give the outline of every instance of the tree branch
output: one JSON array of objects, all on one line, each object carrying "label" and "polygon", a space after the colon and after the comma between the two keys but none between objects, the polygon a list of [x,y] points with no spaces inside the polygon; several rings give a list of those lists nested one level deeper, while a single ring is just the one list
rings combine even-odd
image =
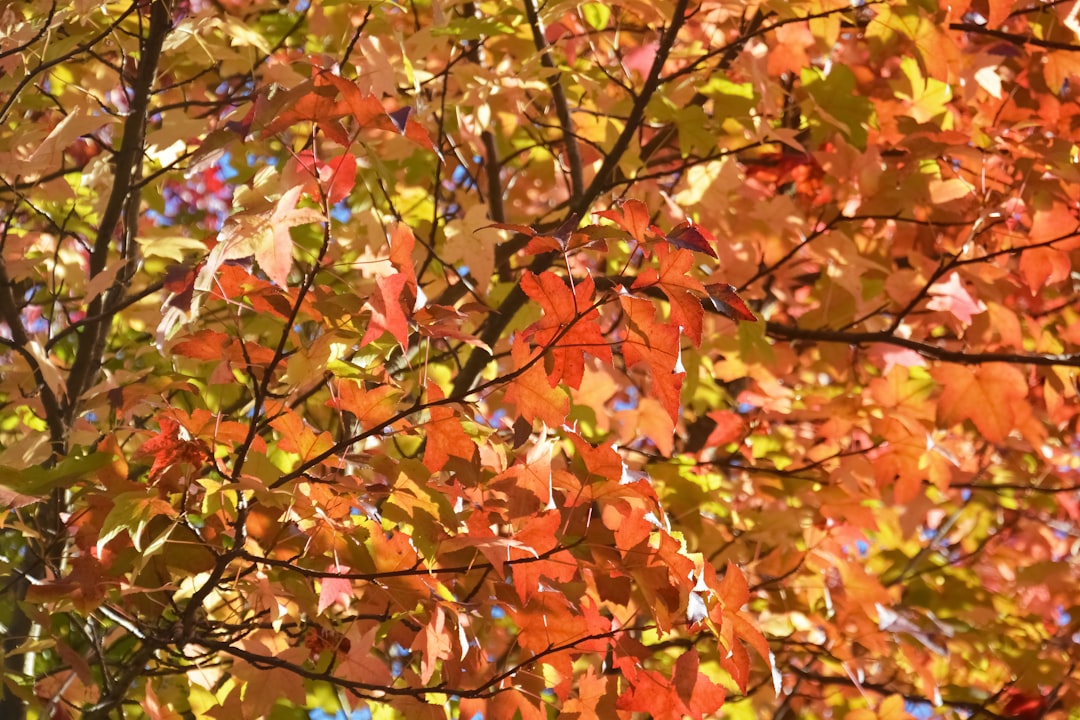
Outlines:
[{"label": "tree branch", "polygon": [[[628,117],[622,132],[609,150],[601,167],[587,188],[571,200],[570,207],[561,225],[568,225],[586,214],[592,204],[608,187],[615,170],[640,128],[648,104],[659,86],[663,67],[685,19],[689,0],[677,0],[671,24],[662,35],[651,69]],[[516,285],[499,306],[498,310],[487,317],[478,336],[488,347],[492,347],[527,299],[520,285]],[[473,349],[454,382],[453,395],[459,395],[468,391],[492,357],[486,350],[478,347]],[[550,267],[557,257],[556,253],[546,253],[537,256],[529,266],[529,271],[538,274]],[[519,248],[518,243],[508,242],[496,251],[496,269],[502,266]]]},{"label": "tree branch", "polygon": [[[171,17],[164,0],[153,0],[149,7],[150,17],[148,34],[142,43],[141,55],[129,113],[125,121],[121,146],[115,157],[114,184],[101,219],[89,261],[88,280],[98,276],[106,266],[115,231],[131,205],[139,205],[140,191],[133,187],[142,160],[143,146],[151,96],[164,41],[170,29]],[[99,368],[112,313],[101,313],[117,304],[125,289],[122,285],[115,285],[91,302],[87,312],[88,317],[102,316],[100,320],[85,325],[68,379],[65,418],[68,423],[75,418],[80,396],[90,385]],[[134,238],[128,238],[127,242],[134,243]]]},{"label": "tree branch", "polygon": [[1033,36],[1006,32],[989,28],[985,26],[973,23],[950,23],[949,29],[959,31],[989,36],[1005,40],[1017,46],[1027,45],[1069,52],[1080,52],[1080,45],[1064,42],[1041,39]]},{"label": "tree branch", "polygon": [[858,345],[870,343],[882,343],[910,349],[930,359],[958,364],[975,365],[997,362],[1052,367],[1080,367],[1080,354],[1047,355],[1001,352],[972,352],[949,350],[932,344],[897,336],[889,332],[857,332],[822,329],[808,329],[771,322],[766,322],[766,333],[775,339],[786,340],[801,340]]},{"label": "tree branch", "polygon": [[580,197],[584,191],[583,167],[568,103],[559,72],[550,52],[550,47],[545,37],[543,25],[534,0],[524,0],[525,7],[535,46],[540,53],[540,61],[543,66],[553,71],[548,75],[547,80],[552,92],[552,99],[561,128],[570,176],[570,193],[572,197]]}]

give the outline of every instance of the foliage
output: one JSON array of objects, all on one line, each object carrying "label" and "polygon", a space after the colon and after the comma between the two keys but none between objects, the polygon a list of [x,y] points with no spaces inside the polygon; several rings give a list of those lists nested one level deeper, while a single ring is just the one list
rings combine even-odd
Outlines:
[{"label": "foliage", "polygon": [[378,717],[841,717],[1061,717],[1080,702],[1074,646],[1080,624],[1078,387],[1080,215],[1077,85],[1080,49],[1072,3],[1000,0],[843,3],[834,0],[346,3],[180,0],[63,3],[30,0],[5,5],[0,43],[0,370],[0,510],[5,676],[1,717],[288,718],[367,705]]}]

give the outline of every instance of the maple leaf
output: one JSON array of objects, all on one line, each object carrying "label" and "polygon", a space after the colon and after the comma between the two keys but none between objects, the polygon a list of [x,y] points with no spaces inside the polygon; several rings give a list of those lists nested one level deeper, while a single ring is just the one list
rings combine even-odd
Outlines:
[{"label": "maple leaf", "polygon": [[308,122],[319,123],[325,131],[331,132],[334,140],[340,144],[347,145],[348,139],[336,124],[336,120],[347,114],[351,108],[348,104],[338,99],[339,94],[335,86],[323,82],[327,74],[321,73],[313,80],[308,80],[296,86],[284,96],[275,100],[276,104],[283,108],[262,130],[263,134],[270,135],[279,133],[299,122]]},{"label": "maple leaf", "polygon": [[324,194],[327,205],[336,204],[349,196],[356,182],[357,162],[356,157],[350,153],[345,153],[326,160],[317,157],[312,149],[305,149],[294,157],[286,169],[284,179],[288,182],[291,170],[301,176],[296,180],[301,184],[305,193],[314,198],[321,198]]},{"label": "maple leaf", "polygon": [[572,292],[564,280],[549,270],[538,276],[525,272],[520,285],[527,295],[541,305],[545,316],[525,330],[525,334],[541,345],[549,346],[553,362],[548,374],[548,381],[553,386],[561,382],[572,388],[579,388],[584,372],[584,356],[586,352],[603,360],[611,361],[611,349],[600,328],[598,311],[591,307],[596,287],[589,276],[576,285]]},{"label": "maple leaf", "polygon": [[327,406],[350,412],[365,430],[378,428],[397,413],[397,400],[402,392],[387,384],[369,389],[364,388],[357,381],[343,380],[338,385],[338,395],[326,401]]},{"label": "maple leaf", "polygon": [[404,288],[408,286],[410,279],[407,275],[400,273],[376,278],[377,292],[368,298],[368,305],[371,309],[371,317],[360,345],[365,345],[375,340],[385,332],[389,332],[403,349],[407,348],[409,337],[409,324],[402,302]]},{"label": "maple leaf", "polygon": [[284,408],[279,415],[270,421],[270,426],[276,430],[280,435],[277,446],[280,450],[297,454],[302,462],[316,457],[331,449],[334,445],[332,438],[328,432],[315,433],[303,420],[297,413]]},{"label": "maple leaf", "polygon": [[614,209],[595,212],[597,216],[611,220],[628,232],[637,241],[643,243],[647,242],[653,237],[664,237],[664,233],[650,221],[650,214],[646,205],[639,200],[633,199],[619,203]]},{"label": "maple leaf", "polygon": [[[541,362],[534,362],[529,368],[515,377],[508,385],[505,397],[507,402],[515,405],[520,416],[530,423],[538,419],[550,427],[557,427],[561,425],[569,410],[569,398],[564,389],[558,385],[552,386]],[[513,352],[514,363],[517,370],[523,367],[532,359],[528,344],[521,339],[514,343]]]},{"label": "maple leaf", "polygon": [[[16,12],[0,43],[0,173],[9,208],[0,235],[0,495],[5,558],[27,593],[4,611],[12,633],[2,643],[7,658],[40,646],[31,668],[8,667],[7,714],[64,718],[140,708],[155,720],[186,710],[224,720],[251,720],[353,696],[373,714],[414,718],[719,717],[726,690],[744,695],[729,714],[898,719],[923,707],[966,707],[983,698],[1003,716],[1055,715],[1078,704],[1080,686],[1067,648],[1079,585],[1070,565],[1080,509],[1074,488],[1080,334],[1072,275],[1079,249],[1075,144],[1077,58],[1056,46],[1073,41],[1074,3],[1044,3],[1031,13],[1012,0],[815,5],[764,17],[682,3],[564,3],[509,15],[498,2],[450,13],[447,3],[278,3],[270,14],[231,0],[211,14],[155,0],[135,4],[71,3],[55,17]],[[94,628],[102,642],[69,644],[67,628]],[[596,81],[598,65],[624,71],[616,84]],[[661,232],[655,218],[695,218]]]},{"label": "maple leaf", "polygon": [[649,369],[659,400],[674,422],[679,416],[680,391],[684,373],[674,371],[680,360],[679,330],[668,323],[656,322],[654,305],[649,301],[630,297],[621,297],[620,301],[626,317],[626,332],[621,351],[628,364],[645,363]]},{"label": "maple leaf", "polygon": [[658,672],[650,670],[639,672],[636,679],[620,697],[617,705],[619,709],[648,713],[652,718],[677,720],[686,716],[699,719],[715,713],[723,706],[726,696],[724,688],[699,671],[700,659],[696,650],[691,650],[680,655],[675,664],[670,681]]},{"label": "maple leaf", "polygon": [[1025,376],[1017,368],[1001,363],[989,363],[972,370],[962,366],[950,365],[935,368],[931,374],[943,389],[937,405],[938,418],[943,424],[950,425],[970,419],[989,442],[1000,443],[1030,414],[1030,408],[1025,400],[1029,391]]},{"label": "maple leaf", "polygon": [[423,631],[417,635],[414,648],[422,652],[420,679],[423,684],[427,685],[436,671],[439,661],[448,659],[453,655],[455,636],[448,631],[447,624],[448,614],[442,604],[436,604],[432,611],[433,619],[425,625]]},{"label": "maple leaf", "polygon": [[403,223],[396,223],[391,230],[389,240],[390,250],[389,259],[392,266],[406,278],[406,287],[410,288],[415,296],[417,284],[415,270],[413,264],[412,255],[416,242],[415,236],[411,228]]},{"label": "maple leaf", "polygon": [[[457,414],[452,407],[445,405],[437,405],[430,408],[430,421],[424,425],[426,440],[423,462],[431,472],[437,472],[444,467],[451,457],[456,457],[469,460],[476,454],[476,445],[463,428]],[[441,400],[444,396],[440,388],[430,381],[427,386],[429,402]]]},{"label": "maple leaf", "polygon": [[154,458],[149,474],[150,479],[159,477],[169,468],[180,463],[187,463],[194,466],[199,466],[209,458],[209,450],[205,443],[191,437],[187,429],[182,427],[173,417],[161,416],[158,421],[160,428],[159,434],[143,443],[138,450],[140,455]]},{"label": "maple leaf", "polygon": [[703,310],[701,302],[694,293],[705,294],[705,289],[699,281],[689,275],[695,261],[691,252],[681,249],[671,254],[662,245],[656,253],[660,263],[660,269],[648,268],[636,277],[631,289],[657,286],[665,293],[671,304],[671,320],[683,329],[696,345],[700,345],[701,341]]},{"label": "maple leaf", "polygon": [[715,258],[719,257],[713,247],[716,243],[716,239],[704,228],[688,220],[676,226],[666,235],[666,239],[675,247],[703,253]]},{"label": "maple leaf", "polygon": [[927,305],[929,309],[950,312],[965,325],[970,325],[973,315],[980,314],[986,311],[987,307],[982,301],[974,299],[964,286],[957,272],[953,271],[946,281],[933,284],[928,291],[932,298]]},{"label": "maple leaf", "polygon": [[709,284],[705,288],[709,297],[717,311],[734,320],[742,320],[756,323],[757,318],[738,294],[734,287],[725,283]]},{"label": "maple leaf", "polygon": [[[320,586],[317,614],[321,615],[327,609],[336,604],[340,605],[347,610],[354,595],[352,582],[345,578],[324,576],[319,580]],[[326,571],[332,573],[340,573],[345,574],[351,572],[349,567],[337,565],[331,565]]]},{"label": "maple leaf", "polygon": [[230,217],[218,237],[218,244],[210,254],[206,264],[200,273],[200,278],[207,278],[196,283],[196,289],[209,289],[209,279],[225,261],[253,256],[260,267],[272,281],[280,287],[286,287],[288,276],[293,264],[293,241],[289,231],[293,226],[324,221],[323,215],[314,209],[296,207],[302,191],[302,187],[293,187],[284,192],[271,210],[240,213]]},{"label": "maple leaf", "polygon": [[747,431],[746,420],[737,413],[725,410],[709,411],[708,416],[715,424],[705,443],[705,447],[720,447],[739,440],[745,436]]}]

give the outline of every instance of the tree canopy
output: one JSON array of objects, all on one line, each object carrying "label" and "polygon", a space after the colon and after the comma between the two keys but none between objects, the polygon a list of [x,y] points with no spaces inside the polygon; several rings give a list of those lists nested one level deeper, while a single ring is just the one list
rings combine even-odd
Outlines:
[{"label": "tree canopy", "polygon": [[414,718],[1068,718],[1080,704],[1080,446],[1077,429],[1080,352],[1080,2],[1056,0],[477,1],[13,0],[0,11],[0,601],[4,668],[2,718],[306,718],[312,710]]}]

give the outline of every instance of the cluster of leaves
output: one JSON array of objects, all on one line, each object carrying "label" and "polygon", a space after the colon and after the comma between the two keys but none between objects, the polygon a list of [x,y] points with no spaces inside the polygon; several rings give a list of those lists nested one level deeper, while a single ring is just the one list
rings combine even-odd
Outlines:
[{"label": "cluster of leaves", "polygon": [[0,45],[0,545],[5,717],[286,718],[365,705],[379,716],[434,717],[851,717],[1060,717],[1080,700],[1074,645],[1080,632],[1078,387],[1080,218],[1076,102],[1080,49],[1070,2],[788,1],[352,3],[144,0],[103,5],[26,0],[5,7]]}]

